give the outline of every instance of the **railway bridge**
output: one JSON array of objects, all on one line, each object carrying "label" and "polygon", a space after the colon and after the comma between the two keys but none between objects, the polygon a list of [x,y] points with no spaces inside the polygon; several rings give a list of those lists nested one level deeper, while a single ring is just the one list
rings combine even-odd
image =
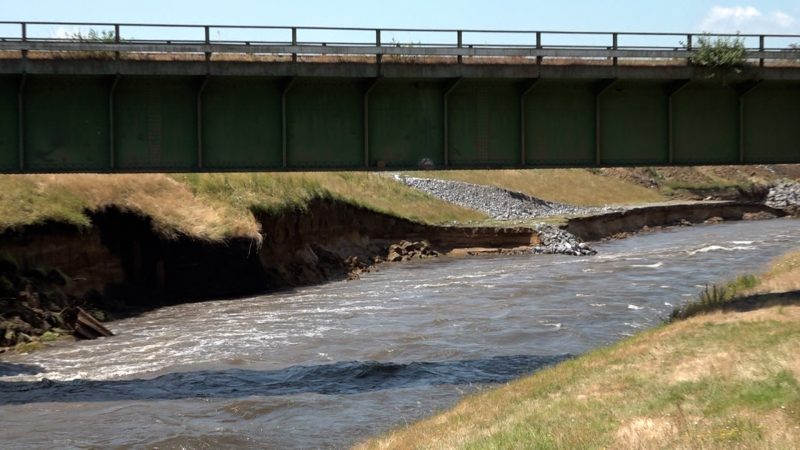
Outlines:
[{"label": "railway bridge", "polygon": [[[570,167],[780,163],[800,163],[800,35],[696,35],[689,33],[621,33],[494,30],[452,30],[84,23],[0,22],[0,173],[73,172],[191,172],[313,170],[347,170]],[[743,64],[736,67],[707,67],[693,63],[703,45],[718,38],[744,45]]]}]

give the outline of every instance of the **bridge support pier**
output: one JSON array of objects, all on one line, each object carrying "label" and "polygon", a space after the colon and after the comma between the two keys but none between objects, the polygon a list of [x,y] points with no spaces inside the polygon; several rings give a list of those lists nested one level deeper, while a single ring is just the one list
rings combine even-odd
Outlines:
[{"label": "bridge support pier", "polygon": [[376,88],[380,81],[380,78],[376,78],[370,83],[365,92],[363,102],[364,108],[363,106],[364,134],[363,132],[364,140],[364,167],[369,169],[370,165],[369,126],[370,126],[369,119],[369,100],[371,92]]},{"label": "bridge support pier", "polygon": [[669,147],[668,164],[674,164],[674,149],[675,145],[674,138],[674,96],[676,95],[688,86],[692,82],[689,80],[684,80],[670,87],[668,94],[668,149]]},{"label": "bridge support pier", "polygon": [[746,85],[740,92],[738,101],[739,111],[739,162],[742,163],[746,162],[745,126],[745,98],[763,84],[761,80],[758,81]]},{"label": "bridge support pier", "polygon": [[596,91],[595,98],[595,164],[598,166],[602,165],[602,137],[601,128],[602,124],[601,109],[601,101],[603,94],[607,92],[617,81],[615,78],[611,80],[603,80],[598,87]]},{"label": "bridge support pier", "polygon": [[18,103],[17,107],[18,123],[18,154],[19,170],[24,173],[25,167],[25,134],[24,136],[25,128],[25,97],[24,97],[27,78],[27,74],[23,73],[20,79],[18,90]]},{"label": "bridge support pier", "polygon": [[537,78],[537,79],[530,80],[524,85],[524,89],[520,97],[520,165],[524,167],[527,165],[527,148],[526,143],[527,135],[526,112],[525,110],[526,106],[526,99],[529,93],[535,89],[541,80]]},{"label": "bridge support pier", "polygon": [[114,78],[109,93],[109,165],[112,172],[115,168],[116,164],[115,158],[116,160],[115,125],[115,95],[117,87],[121,78],[121,77],[118,73]]},{"label": "bridge support pier", "polygon": [[296,82],[296,77],[292,77],[284,86],[281,96],[281,113],[282,135],[282,168],[288,168],[288,134],[287,107],[287,97],[289,92]]},{"label": "bridge support pier", "polygon": [[449,166],[449,97],[462,81],[462,77],[455,80],[456,81],[451,82],[444,94],[443,105],[443,135],[444,139],[443,160],[445,167]]},{"label": "bridge support pier", "polygon": [[204,153],[203,148],[203,104],[202,99],[204,91],[209,81],[209,76],[206,74],[197,92],[196,102],[197,118],[197,168],[202,170],[204,165],[203,160]]}]

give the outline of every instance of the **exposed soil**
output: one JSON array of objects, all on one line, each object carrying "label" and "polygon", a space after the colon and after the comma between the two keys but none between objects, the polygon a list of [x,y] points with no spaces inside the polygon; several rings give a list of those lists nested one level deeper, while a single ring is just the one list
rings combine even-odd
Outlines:
[{"label": "exposed soil", "polygon": [[[443,255],[462,256],[504,253],[532,253],[541,243],[540,232],[532,228],[447,227],[421,224],[333,200],[314,200],[304,209],[272,214],[255,214],[262,227],[263,245],[251,238],[232,239],[225,242],[201,241],[183,236],[171,240],[155,232],[149,219],[114,208],[92,214],[93,228],[84,229],[53,223],[0,234],[0,260],[10,261],[2,275],[4,292],[0,293],[0,347],[27,343],[34,336],[49,332],[68,334],[74,325],[74,308],[82,307],[101,320],[116,319],[171,304],[217,298],[232,298],[292,287],[353,278],[383,263]],[[731,203],[653,206],[570,220],[564,229],[585,240],[596,240],[659,226],[782,216],[786,213],[763,205]]]},{"label": "exposed soil", "polygon": [[[101,320],[125,317],[151,309],[180,302],[251,295],[272,290],[353,278],[387,260],[396,261],[439,256],[474,247],[486,247],[501,252],[518,251],[539,243],[537,231],[529,228],[468,228],[425,225],[382,214],[341,202],[320,200],[309,203],[306,209],[289,211],[274,215],[256,214],[263,231],[263,245],[251,238],[232,239],[225,242],[207,242],[182,236],[170,240],[155,232],[149,219],[113,208],[92,214],[93,228],[85,229],[54,223],[30,227],[0,235],[0,255],[14,267],[1,299],[0,324],[0,347],[27,343],[32,337],[57,328],[58,335],[69,332],[74,325],[74,313],[56,324],[46,325],[45,318],[82,307]],[[64,283],[57,287],[45,281],[45,277],[23,277],[26,272],[47,273],[56,269],[63,273]],[[58,302],[44,301],[54,290],[58,291]]]}]

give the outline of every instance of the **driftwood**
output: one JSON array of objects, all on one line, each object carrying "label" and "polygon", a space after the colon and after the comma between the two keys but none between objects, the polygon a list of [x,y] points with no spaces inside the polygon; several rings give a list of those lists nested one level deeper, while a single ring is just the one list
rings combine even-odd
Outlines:
[{"label": "driftwood", "polygon": [[101,337],[110,337],[115,335],[105,327],[91,315],[81,308],[78,308],[78,313],[74,332],[75,336],[81,339],[95,339]]}]

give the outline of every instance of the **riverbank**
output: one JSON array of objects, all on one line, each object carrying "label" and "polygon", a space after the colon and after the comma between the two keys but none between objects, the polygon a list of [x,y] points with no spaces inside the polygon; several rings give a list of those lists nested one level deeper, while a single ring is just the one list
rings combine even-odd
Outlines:
[{"label": "riverbank", "polygon": [[363,444],[358,448],[514,448],[518,447],[561,448],[791,448],[800,445],[800,371],[795,354],[800,341],[800,294],[796,292],[800,271],[800,252],[778,259],[754,287],[720,310],[661,326],[611,346],[597,350],[496,389],[468,397],[452,409]]},{"label": "riverbank", "polygon": [[[39,175],[1,177],[0,184],[6,189],[0,200],[6,212],[0,220],[0,260],[0,280],[3,320],[0,324],[0,347],[18,345],[22,351],[34,348],[42,336],[68,336],[77,306],[86,309],[100,320],[117,319],[179,302],[251,295],[266,291],[354,278],[382,263],[445,255],[456,256],[532,253],[592,254],[591,248],[580,243],[656,227],[726,220],[778,217],[784,212],[758,204],[733,202],[653,205],[621,209],[582,218],[562,219],[564,231],[552,226],[490,220],[487,213],[445,202],[385,176],[362,173],[329,174],[218,174],[166,176]],[[595,188],[619,191],[623,182],[587,172],[561,170],[548,173],[559,180],[583,180]],[[632,202],[659,197],[638,186],[622,197]],[[551,209],[554,203],[527,196],[524,201]],[[578,204],[594,203],[585,189]],[[606,212],[606,208],[582,208],[587,212]],[[519,171],[497,180],[518,179]]]}]

